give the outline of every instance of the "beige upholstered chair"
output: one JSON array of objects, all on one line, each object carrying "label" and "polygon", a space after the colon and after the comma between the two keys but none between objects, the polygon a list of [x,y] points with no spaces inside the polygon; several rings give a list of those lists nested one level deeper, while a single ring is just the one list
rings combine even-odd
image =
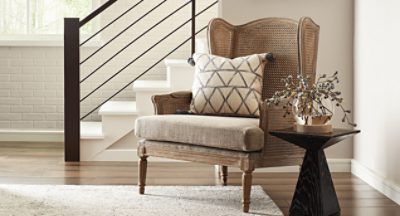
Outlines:
[{"label": "beige upholstered chair", "polygon": [[[143,139],[138,146],[139,166],[139,192],[143,195],[145,185],[147,161],[147,157],[151,156],[198,162],[221,166],[224,184],[226,184],[227,166],[238,166],[243,172],[242,180],[243,192],[243,211],[248,213],[249,209],[252,175],[254,169],[260,167],[270,167],[294,165],[300,165],[304,154],[303,150],[269,135],[267,130],[291,127],[293,122],[291,118],[283,118],[283,111],[279,109],[273,109],[267,108],[265,103],[260,105],[260,118],[219,117],[215,116],[187,115],[176,114],[178,110],[184,111],[189,109],[192,96],[191,92],[177,92],[163,95],[154,95],[153,101],[157,115],[139,118],[136,123],[135,134]],[[258,53],[272,52],[275,60],[267,65],[264,72],[263,90],[262,99],[270,98],[276,90],[282,90],[283,86],[281,79],[291,74],[295,76],[297,72],[309,75],[314,81],[316,66],[319,31],[319,27],[307,16],[298,21],[281,18],[267,18],[258,20],[239,26],[234,26],[219,18],[211,20],[208,30],[210,53],[230,58]]]}]

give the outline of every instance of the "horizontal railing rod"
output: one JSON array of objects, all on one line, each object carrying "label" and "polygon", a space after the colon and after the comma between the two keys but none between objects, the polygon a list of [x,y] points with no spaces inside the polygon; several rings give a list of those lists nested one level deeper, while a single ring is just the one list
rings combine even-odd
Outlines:
[{"label": "horizontal railing rod", "polygon": [[181,10],[182,9],[191,2],[189,0],[188,2],[184,4],[177,9],[171,13],[169,14],[161,20],[159,21],[155,24],[140,35],[136,37],[136,38],[126,45],[116,53],[109,58],[100,65],[85,77],[80,81],[81,83],[85,81],[113,59],[122,52],[145,35],[156,27],[162,23],[174,14]]},{"label": "horizontal railing rod", "polygon": [[83,26],[91,20],[101,13],[113,4],[119,0],[110,0],[108,1],[99,7],[94,11],[88,15],[88,16],[81,20],[79,24],[81,28]]},{"label": "horizontal railing rod", "polygon": [[[107,83],[123,71],[139,59],[150,51],[155,47],[166,39],[173,34],[178,30],[191,21],[191,18],[176,28],[166,35],[164,37],[154,44],[149,48],[134,59],[122,68],[115,73],[102,83],[81,99],[80,102],[82,102],[90,96]],[[206,8],[199,12],[196,16],[198,16],[200,15],[209,9],[209,8],[213,6],[211,4],[210,6]]]},{"label": "horizontal railing rod", "polygon": [[88,60],[92,57],[109,44],[133,26],[149,14],[166,2],[168,0],[164,0],[158,4],[153,8],[151,9],[143,15],[134,21],[133,23],[126,27],[126,28],[116,35],[111,39],[100,47],[90,55],[86,58],[79,64],[82,64]]},{"label": "horizontal railing rod", "polygon": [[[166,58],[180,48],[186,43],[191,40],[192,36],[191,36],[176,47],[167,54],[165,55],[159,60],[143,72],[134,79],[128,83],[122,88],[108,98],[85,115],[81,118],[81,120],[85,119],[87,117],[91,114],[98,109],[108,101],[113,98],[120,93],[129,86],[139,79],[149,71],[159,64],[160,63]],[[195,35],[196,35],[205,30],[209,26],[204,26],[204,27],[197,31]]]},{"label": "horizontal railing rod", "polygon": [[143,2],[145,0],[141,0],[129,8],[124,12],[113,20],[99,30],[79,45],[82,46],[106,29],[121,18],[135,8]]}]

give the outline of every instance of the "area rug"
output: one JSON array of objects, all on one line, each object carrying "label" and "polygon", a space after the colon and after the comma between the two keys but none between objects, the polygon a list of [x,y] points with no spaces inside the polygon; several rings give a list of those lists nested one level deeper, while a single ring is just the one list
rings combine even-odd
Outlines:
[{"label": "area rug", "polygon": [[0,215],[9,216],[68,216],[151,216],[155,215],[170,216],[201,216],[206,215],[221,216],[250,215],[279,216],[283,215],[281,211],[260,186],[253,186],[252,190],[251,199],[250,214],[241,213],[241,187],[233,186],[146,186],[146,195],[139,195],[137,186],[85,186],[55,185],[0,185]]}]

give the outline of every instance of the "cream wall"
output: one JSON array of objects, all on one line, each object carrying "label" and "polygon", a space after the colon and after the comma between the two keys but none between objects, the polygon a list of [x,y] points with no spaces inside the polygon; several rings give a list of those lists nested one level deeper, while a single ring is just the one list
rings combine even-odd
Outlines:
[{"label": "cream wall", "polygon": [[[63,42],[60,35],[60,41],[50,42],[45,38],[39,42],[28,37],[24,43],[12,41],[3,41],[0,37],[0,129],[25,129],[34,130],[63,129],[63,99],[64,95],[63,82]],[[191,15],[191,5],[189,4],[139,40],[110,62],[84,83],[81,87],[81,96],[85,95],[151,46],[178,26],[189,19]],[[117,91],[175,47],[190,36],[190,22],[184,27],[129,67],[123,72],[81,104],[82,115],[90,110]],[[93,70],[124,46],[181,5],[187,2],[186,0],[167,1],[134,26],[88,61],[81,66],[81,78]],[[162,1],[143,1],[143,3],[119,20],[111,27],[106,30],[86,46],[81,49],[82,60],[97,49],[102,42],[106,42],[145,13]],[[119,0],[103,13],[101,17],[93,20],[103,26],[107,24],[139,0]],[[142,79],[160,80],[166,78],[166,68],[162,61]],[[217,15],[217,7],[215,7],[197,18],[198,29],[206,25],[210,18]],[[187,59],[190,55],[190,44],[188,43],[168,58]],[[115,100],[135,100],[132,88],[128,88],[115,98]],[[211,4],[215,0],[201,0],[197,5],[198,12]],[[87,119],[96,121],[101,118],[95,113]],[[204,37],[204,33],[198,37]]]},{"label": "cream wall", "polygon": [[363,179],[377,188],[400,204],[400,122],[399,108],[400,104],[399,96],[400,90],[399,79],[400,81],[399,56],[400,44],[399,40],[400,36],[400,13],[400,1],[396,0],[356,0],[355,23],[355,117],[362,132],[356,137],[354,148],[355,170]]},{"label": "cream wall", "polygon": [[[318,60],[317,73],[326,73],[330,74],[338,70],[340,73],[341,82],[339,88],[342,92],[345,99],[346,106],[352,109],[353,95],[353,0],[262,0],[222,0],[220,8],[220,16],[235,24],[241,24],[256,19],[267,17],[286,17],[298,20],[302,16],[309,16],[321,27]],[[353,158],[353,148],[351,139],[334,146],[330,147],[327,151],[328,158]],[[348,126],[340,122],[341,117],[341,113],[334,118],[334,126],[347,128]]]}]

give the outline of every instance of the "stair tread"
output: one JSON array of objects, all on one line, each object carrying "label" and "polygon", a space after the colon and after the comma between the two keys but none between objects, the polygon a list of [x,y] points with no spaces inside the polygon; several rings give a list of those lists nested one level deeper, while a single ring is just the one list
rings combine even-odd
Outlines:
[{"label": "stair tread", "polygon": [[99,115],[137,115],[136,102],[132,101],[109,101],[102,106],[101,107],[99,111]]},{"label": "stair tread", "polygon": [[140,91],[167,91],[171,90],[171,87],[168,81],[166,80],[137,80],[139,81],[135,81],[133,85],[133,89],[135,92]]},{"label": "stair tread", "polygon": [[80,126],[82,127],[80,128],[81,134],[81,139],[103,139],[104,137],[104,135],[102,131],[102,123],[100,122],[81,122]]},{"label": "stair tread", "polygon": [[164,62],[166,66],[175,65],[173,66],[180,67],[192,67],[188,62],[188,60],[186,59],[165,59]]}]

